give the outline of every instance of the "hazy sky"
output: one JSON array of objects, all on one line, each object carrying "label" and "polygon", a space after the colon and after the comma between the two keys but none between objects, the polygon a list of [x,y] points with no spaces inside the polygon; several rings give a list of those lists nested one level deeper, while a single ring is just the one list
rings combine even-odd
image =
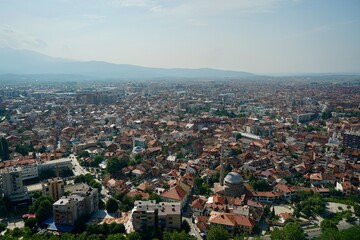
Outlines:
[{"label": "hazy sky", "polygon": [[34,50],[51,56],[81,60],[102,60],[110,62],[132,64],[155,67],[188,67],[192,68],[205,67],[246,71],[256,73],[340,72],[360,72],[360,0],[30,0],[0,0],[0,46]]}]

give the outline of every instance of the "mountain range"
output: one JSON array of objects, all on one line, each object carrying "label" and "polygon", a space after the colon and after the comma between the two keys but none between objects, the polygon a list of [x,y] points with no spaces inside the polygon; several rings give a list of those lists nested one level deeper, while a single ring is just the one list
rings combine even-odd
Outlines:
[{"label": "mountain range", "polygon": [[154,68],[123,64],[117,64],[100,61],[78,61],[52,57],[36,52],[28,50],[22,50],[7,48],[0,48],[0,74],[5,75],[70,75],[83,77],[88,77],[94,79],[162,79],[166,78],[191,79],[231,79],[253,77],[257,75],[245,72],[220,70],[208,68],[191,69],[181,68]]}]

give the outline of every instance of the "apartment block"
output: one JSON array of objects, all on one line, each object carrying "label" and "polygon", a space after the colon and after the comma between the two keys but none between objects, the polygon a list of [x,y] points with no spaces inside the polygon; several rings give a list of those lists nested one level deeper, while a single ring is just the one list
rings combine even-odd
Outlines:
[{"label": "apartment block", "polygon": [[343,143],[344,147],[354,149],[360,149],[360,132],[345,132],[343,138]]},{"label": "apartment block", "polygon": [[0,191],[1,195],[5,196],[10,198],[12,202],[16,202],[28,200],[29,198],[27,190],[27,188],[23,186],[23,180],[22,169],[19,167],[14,166],[12,167],[8,167],[0,170]]},{"label": "apartment block", "polygon": [[52,178],[42,182],[42,194],[45,196],[49,196],[53,198],[56,201],[61,198],[64,194],[64,181],[60,178]]},{"label": "apartment block", "polygon": [[167,230],[180,229],[182,220],[180,203],[171,203],[161,202],[158,204],[153,200],[148,201],[135,201],[135,205],[132,211],[132,221],[133,227],[135,231],[140,231],[144,230],[149,227],[153,227],[157,228],[159,227],[163,228]]},{"label": "apartment block", "polygon": [[84,184],[70,194],[72,195],[68,196],[69,197],[64,196],[58,200],[53,204],[53,210],[54,220],[56,224],[63,225],[74,225],[75,221],[80,217],[84,215],[90,215],[94,213],[98,208],[98,189],[92,188],[85,184]]},{"label": "apartment block", "polygon": [[74,225],[74,224],[78,218],[86,213],[85,208],[85,202],[83,197],[75,195],[71,195],[71,196],[63,198],[60,199],[53,204],[53,214],[55,223],[61,225]]}]

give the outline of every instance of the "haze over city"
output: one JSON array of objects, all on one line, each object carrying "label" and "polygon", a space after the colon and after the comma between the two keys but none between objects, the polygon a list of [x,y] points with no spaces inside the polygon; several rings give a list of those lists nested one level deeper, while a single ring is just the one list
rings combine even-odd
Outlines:
[{"label": "haze over city", "polygon": [[217,1],[213,0],[186,1],[134,0],[74,0],[40,1],[0,0],[0,47],[4,48],[27,49],[54,57],[78,60],[95,60],[152,67],[177,68],[211,68],[249,72],[259,74],[336,73],[360,73],[360,68],[360,2],[355,0],[344,1],[272,0]]}]

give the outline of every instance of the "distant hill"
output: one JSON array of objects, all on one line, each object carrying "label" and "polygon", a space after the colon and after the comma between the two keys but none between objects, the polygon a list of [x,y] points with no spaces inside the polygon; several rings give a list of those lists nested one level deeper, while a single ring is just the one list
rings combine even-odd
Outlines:
[{"label": "distant hill", "polygon": [[99,61],[76,61],[52,57],[28,50],[19,50],[7,48],[0,48],[0,74],[31,75],[60,75],[83,76],[93,78],[101,78],[106,79],[110,78],[125,79],[145,79],[168,78],[184,78],[195,79],[202,78],[215,79],[238,78],[253,77],[257,75],[245,72],[230,71],[211,69],[207,68],[193,69],[175,68],[171,69],[159,68],[152,68],[123,64],[116,64]]}]

